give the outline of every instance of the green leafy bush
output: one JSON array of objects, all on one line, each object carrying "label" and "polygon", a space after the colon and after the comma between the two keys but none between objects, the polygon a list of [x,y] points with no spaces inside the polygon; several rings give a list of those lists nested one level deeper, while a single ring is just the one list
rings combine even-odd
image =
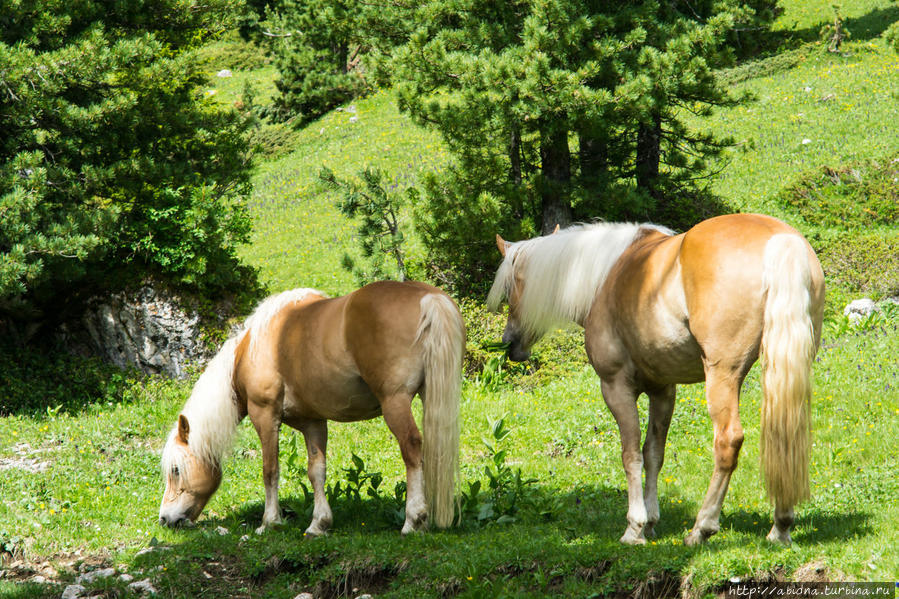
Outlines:
[{"label": "green leafy bush", "polygon": [[467,337],[466,350],[463,362],[463,371],[468,378],[485,390],[492,391],[504,386],[517,386],[527,388],[539,387],[564,375],[582,370],[587,363],[582,330],[578,328],[560,328],[551,332],[533,348],[531,360],[523,363],[512,362],[505,357],[506,348],[501,342],[506,320],[505,313],[495,314],[488,312],[483,303],[472,299],[464,298],[458,301],[466,326]]},{"label": "green leafy bush", "polygon": [[201,66],[211,70],[225,69],[247,71],[259,69],[271,63],[272,59],[255,42],[242,40],[236,34],[231,34],[218,43],[205,46],[199,51],[199,62]]},{"label": "green leafy bush", "polygon": [[892,225],[899,221],[899,157],[855,165],[849,165],[836,168],[826,166],[805,176],[781,193],[778,199],[781,204],[800,215],[805,221],[818,225],[845,228],[868,227],[874,225]]},{"label": "green leafy bush", "polygon": [[244,117],[204,97],[198,89],[206,80],[197,63],[193,49],[228,26],[234,7],[232,0],[125,3],[110,11],[105,1],[30,3],[0,9],[0,21],[13,24],[0,30],[0,122],[0,309],[18,319],[52,318],[77,308],[78,300],[151,277],[194,291],[211,294],[245,286],[255,274],[238,263],[236,248],[248,239],[250,220],[243,203],[249,192],[249,166]]},{"label": "green leafy bush", "polygon": [[892,47],[895,52],[899,53],[899,21],[891,25],[884,31],[883,36],[889,46]]},{"label": "green leafy bush", "polygon": [[272,12],[264,25],[271,30],[268,41],[279,75],[276,85],[280,94],[275,100],[274,114],[283,118],[297,117],[304,121],[315,119],[331,109],[364,92],[367,86],[361,72],[354,68],[352,52],[357,52],[359,48],[357,24],[359,5],[355,2],[331,0],[300,1],[286,0],[279,3],[276,11]]},{"label": "green leafy bush", "polygon": [[867,294],[875,298],[899,295],[899,230],[893,229],[889,231],[860,233],[853,231],[838,235],[824,242],[817,251],[829,285],[839,287],[851,292],[859,292]]}]

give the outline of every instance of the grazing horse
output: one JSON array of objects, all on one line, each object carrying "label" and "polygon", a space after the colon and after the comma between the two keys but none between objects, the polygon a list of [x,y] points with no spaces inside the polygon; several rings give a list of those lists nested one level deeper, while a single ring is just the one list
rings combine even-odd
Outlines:
[{"label": "grazing horse", "polygon": [[[314,492],[314,509],[307,535],[325,534],[333,518],[325,493],[327,421],[357,421],[382,416],[397,439],[406,468],[407,496],[403,534],[423,528],[429,522],[444,528],[453,522],[458,471],[461,364],[465,337],[463,320],[455,303],[443,291],[422,283],[385,281],[371,284],[345,296],[331,299],[312,289],[297,289],[272,296],[260,304],[239,334],[227,341],[198,380],[171,433],[161,459],[166,486],[160,510],[160,524],[172,526],[194,522],[220,483],[223,461],[239,422],[248,414],[261,441],[266,505],[259,533],[281,521],[278,499],[279,468],[278,441],[281,422],[303,432],[307,449],[308,473]],[[416,393],[423,399],[423,436],[411,412],[411,401]]]},{"label": "grazing horse", "polygon": [[[740,386],[753,363],[762,355],[763,405],[761,423],[761,455],[768,496],[775,504],[774,523],[767,539],[789,544],[795,504],[809,495],[808,471],[810,424],[811,369],[820,339],[824,294],[823,272],[812,248],[795,229],[776,219],[764,215],[740,214],[710,218],[680,235],[654,225],[600,223],[572,227],[556,234],[510,244],[497,235],[497,244],[504,257],[487,300],[493,311],[508,297],[509,315],[503,337],[512,360],[527,360],[530,347],[559,321],[572,321],[584,327],[587,354],[601,381],[602,394],[619,427],[628,493],[627,528],[620,542],[631,544],[645,543],[660,517],[656,486],[675,400],[675,384],[705,381],[708,410],[714,426],[714,469],[706,496],[686,543],[699,544],[718,531],[721,508],[743,439],[738,409]],[[636,399],[642,392],[649,396],[649,418],[645,442],[640,452],[640,427]],[[641,473],[645,466],[645,490],[641,488]]]}]

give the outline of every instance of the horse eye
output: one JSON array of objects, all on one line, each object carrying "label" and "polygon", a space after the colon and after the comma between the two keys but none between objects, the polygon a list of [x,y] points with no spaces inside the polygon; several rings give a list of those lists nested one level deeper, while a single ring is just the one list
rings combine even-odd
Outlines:
[{"label": "horse eye", "polygon": [[172,474],[177,477],[178,476],[180,475],[180,472],[178,467],[176,465],[172,470]]}]

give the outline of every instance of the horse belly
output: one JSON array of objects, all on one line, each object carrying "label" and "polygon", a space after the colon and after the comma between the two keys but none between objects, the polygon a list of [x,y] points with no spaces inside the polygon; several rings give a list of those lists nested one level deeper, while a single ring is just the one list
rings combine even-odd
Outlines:
[{"label": "horse belly", "polygon": [[635,323],[636,335],[632,343],[630,355],[635,365],[644,378],[658,384],[674,384],[699,382],[705,378],[702,360],[701,348],[687,327],[680,319],[671,317],[656,317],[642,320],[639,324]]},{"label": "horse belly", "polygon": [[296,388],[287,387],[284,401],[282,418],[284,422],[308,420],[329,420],[343,422],[350,422],[374,418],[381,414],[381,405],[377,398],[360,377],[342,377],[338,375],[326,380],[322,379],[307,381],[300,387]]}]

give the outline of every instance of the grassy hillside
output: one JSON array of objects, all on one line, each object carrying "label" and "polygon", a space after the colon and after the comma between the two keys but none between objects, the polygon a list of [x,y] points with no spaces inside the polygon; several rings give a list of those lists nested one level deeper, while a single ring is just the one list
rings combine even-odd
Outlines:
[{"label": "grassy hillside", "polygon": [[[110,381],[110,391],[87,398],[82,407],[0,410],[0,597],[57,597],[82,571],[112,566],[117,575],[88,584],[93,596],[130,597],[122,573],[151,581],[160,596],[292,597],[307,590],[318,597],[357,596],[367,591],[377,597],[717,596],[732,578],[763,580],[899,580],[899,451],[892,438],[899,411],[899,315],[895,310],[854,330],[836,315],[852,284],[829,271],[831,315],[817,362],[813,404],[812,500],[800,507],[792,547],[772,546],[763,539],[772,522],[758,470],[759,388],[757,367],[744,385],[741,415],[747,438],[722,514],[722,531],[701,549],[682,544],[712,474],[711,433],[702,384],[680,387],[660,486],[662,514],[658,537],[644,548],[619,546],[627,508],[617,429],[600,396],[598,379],[584,364],[578,333],[560,333],[537,348],[544,367],[533,376],[493,359],[490,377],[472,372],[465,382],[462,407],[462,491],[483,488],[459,529],[400,538],[394,487],[404,476],[398,448],[382,420],[330,426],[329,484],[348,485],[353,453],[363,459],[365,472],[381,472],[385,481],[360,502],[346,495],[332,499],[335,527],[328,538],[303,539],[311,507],[306,494],[305,453],[295,432],[282,433],[282,504],[288,520],[282,528],[257,537],[263,504],[259,442],[249,422],[243,422],[222,485],[195,529],[171,531],[155,524],[162,487],[157,465],[164,438],[189,392],[191,383],[155,379]],[[695,124],[738,139],[728,165],[710,184],[734,210],[768,212],[792,222],[830,255],[862,232],[883,245],[896,238],[896,222],[816,219],[782,197],[827,166],[860,174],[836,181],[850,196],[822,195],[822,202],[848,197],[870,209],[882,199],[878,188],[855,185],[876,169],[860,164],[888,165],[899,153],[899,59],[877,36],[899,13],[889,0],[845,2],[841,9],[853,38],[838,55],[807,45],[833,13],[829,2],[790,0],[777,26],[784,50],[721,74],[737,93],[751,93],[751,100]],[[254,241],[242,252],[272,292],[303,285],[339,295],[356,285],[339,264],[343,252],[353,250],[354,227],[334,209],[334,197],[315,181],[322,164],[347,177],[369,164],[381,167],[403,185],[425,169],[440,169],[449,159],[438,137],[399,114],[390,90],[380,90],[297,131],[267,128],[256,133],[269,144],[253,178]],[[271,101],[275,71],[263,60],[231,40],[209,48],[210,88],[223,103],[240,102],[246,85],[255,88],[255,102]],[[496,338],[503,322],[470,302],[466,309],[474,354],[488,360],[478,342]],[[491,425],[501,419],[513,432],[497,443]],[[490,496],[488,465],[499,485],[503,493]],[[834,268],[867,268],[864,258],[848,266],[834,259]],[[483,439],[508,452],[497,460]],[[230,79],[214,76],[223,67],[233,70]],[[527,482],[516,488],[513,474],[518,470]]]}]

